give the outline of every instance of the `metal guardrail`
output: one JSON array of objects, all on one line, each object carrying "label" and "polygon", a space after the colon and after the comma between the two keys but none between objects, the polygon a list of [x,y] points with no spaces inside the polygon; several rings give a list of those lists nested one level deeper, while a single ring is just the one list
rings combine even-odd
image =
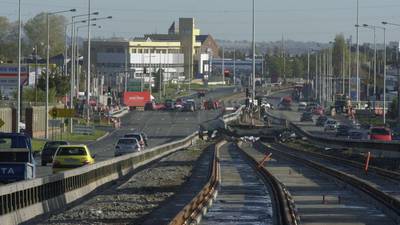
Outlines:
[{"label": "metal guardrail", "polygon": [[225,141],[221,141],[214,145],[214,152],[212,165],[210,177],[208,182],[196,196],[192,199],[190,203],[185,206],[173,219],[168,225],[179,225],[192,224],[193,220],[199,222],[198,216],[202,214],[202,210],[216,195],[217,190],[220,183],[220,171],[219,152],[219,148],[227,142]]},{"label": "metal guardrail", "polygon": [[120,178],[133,171],[138,167],[160,158],[177,150],[188,147],[197,139],[197,132],[196,132],[182,140],[177,141],[159,146],[140,153],[134,153],[116,158],[111,159],[61,173],[52,175],[45,177],[9,184],[4,186],[0,186],[0,218],[1,224],[17,224],[33,218],[41,214],[55,210],[84,196],[100,186],[109,182]]}]

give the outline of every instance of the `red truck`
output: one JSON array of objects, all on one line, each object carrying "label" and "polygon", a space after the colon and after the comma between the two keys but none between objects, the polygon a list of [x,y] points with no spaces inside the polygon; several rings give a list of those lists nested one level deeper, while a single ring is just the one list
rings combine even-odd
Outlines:
[{"label": "red truck", "polygon": [[142,92],[124,92],[124,96],[123,101],[124,99],[124,105],[134,109],[134,108],[139,107],[144,107],[147,102],[151,101],[151,97],[150,92],[146,91]]}]

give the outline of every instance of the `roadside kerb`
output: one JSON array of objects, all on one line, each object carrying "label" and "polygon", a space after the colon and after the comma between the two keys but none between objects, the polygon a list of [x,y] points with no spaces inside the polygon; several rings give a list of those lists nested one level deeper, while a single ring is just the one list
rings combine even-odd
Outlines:
[{"label": "roadside kerb", "polygon": [[196,132],[182,140],[159,146],[140,153],[134,153],[104,161],[91,165],[72,170],[66,172],[32,180],[24,181],[2,186],[0,188],[0,220],[2,224],[18,224],[29,220],[39,215],[59,209],[72,202],[83,197],[103,185],[120,178],[132,172],[139,167],[178,150],[189,147],[199,137]]}]

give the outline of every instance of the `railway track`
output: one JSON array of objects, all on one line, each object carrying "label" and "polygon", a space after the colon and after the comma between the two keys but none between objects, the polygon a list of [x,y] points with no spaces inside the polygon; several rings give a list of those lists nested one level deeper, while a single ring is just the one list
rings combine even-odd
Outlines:
[{"label": "railway track", "polygon": [[[246,151],[255,157],[261,158],[264,149],[274,154],[273,160],[268,165],[267,169],[286,185],[293,197],[302,224],[314,223],[351,224],[399,224],[399,214],[398,199],[388,194],[395,189],[396,183],[391,183],[388,177],[380,177],[377,175],[372,175],[367,181],[356,176],[361,174],[355,167],[351,167],[339,161],[333,161],[323,160],[315,156],[310,156],[302,152],[293,152],[293,150],[281,145],[264,145],[257,143],[254,148],[249,146]],[[386,193],[383,189],[388,182],[391,184]],[[377,185],[382,186],[381,190],[377,189]]]},{"label": "railway track", "polygon": [[231,142],[228,143],[222,142],[217,145],[214,155],[212,174],[210,176],[210,180],[200,193],[171,221],[170,225],[187,224],[290,224],[297,224],[294,209],[290,204],[290,197],[278,181],[275,179],[263,168],[257,169],[258,162],[240,150],[236,144]]}]

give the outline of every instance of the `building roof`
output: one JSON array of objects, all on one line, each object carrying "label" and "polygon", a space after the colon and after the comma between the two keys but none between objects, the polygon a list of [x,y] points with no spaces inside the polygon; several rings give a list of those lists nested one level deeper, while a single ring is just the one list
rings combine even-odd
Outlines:
[{"label": "building roof", "polygon": [[148,34],[144,36],[145,39],[149,38],[153,41],[179,41],[179,36],[176,34]]},{"label": "building roof", "polygon": [[196,40],[197,42],[201,42],[203,44],[209,36],[210,35],[198,35],[197,37],[196,35]]}]

